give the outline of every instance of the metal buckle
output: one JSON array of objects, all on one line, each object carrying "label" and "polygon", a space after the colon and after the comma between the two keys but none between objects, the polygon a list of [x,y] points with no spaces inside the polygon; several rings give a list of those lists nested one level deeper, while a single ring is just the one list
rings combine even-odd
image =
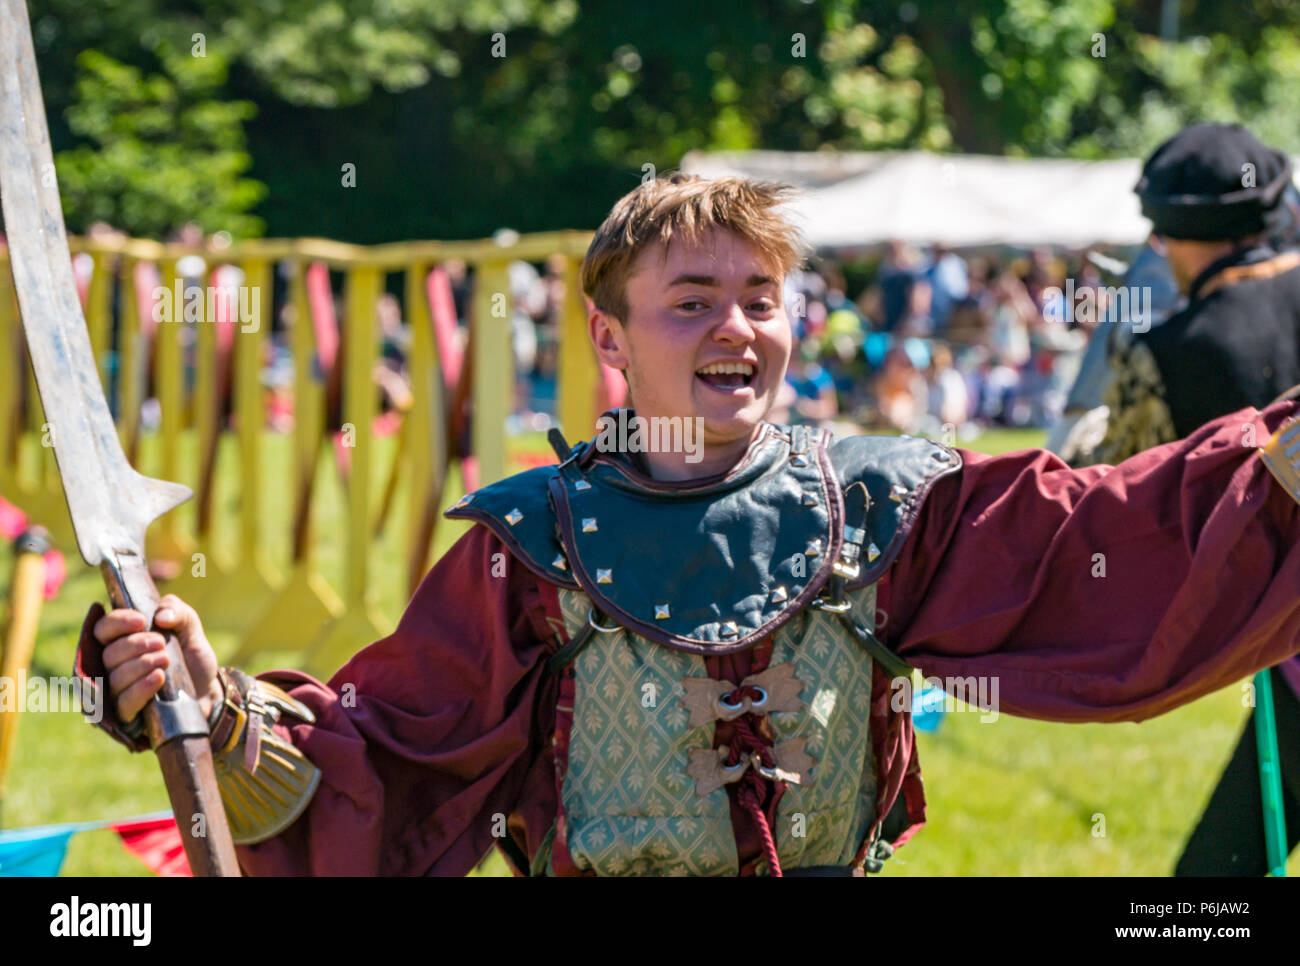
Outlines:
[{"label": "metal buckle", "polygon": [[839,558],[833,565],[833,573],[838,576],[845,579],[855,579],[860,573],[860,564],[856,561]]},{"label": "metal buckle", "polygon": [[594,630],[599,633],[613,633],[622,630],[621,626],[616,624],[612,627],[607,627],[599,625],[595,620],[595,608],[589,608],[588,621],[588,625]]}]

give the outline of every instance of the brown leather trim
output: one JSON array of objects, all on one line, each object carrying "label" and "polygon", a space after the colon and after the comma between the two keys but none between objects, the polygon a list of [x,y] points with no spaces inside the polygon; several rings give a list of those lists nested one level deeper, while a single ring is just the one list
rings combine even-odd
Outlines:
[{"label": "brown leather trim", "polygon": [[1300,252],[1290,251],[1257,263],[1232,266],[1225,269],[1206,282],[1197,293],[1199,298],[1203,298],[1222,288],[1245,281],[1271,278],[1300,266]]},{"label": "brown leather trim", "polygon": [[245,718],[243,711],[243,699],[234,683],[231,679],[226,668],[219,668],[219,674],[223,690],[223,701],[217,710],[216,720],[210,728],[210,741],[214,750],[219,751],[227,750],[227,746],[242,728]]},{"label": "brown leather trim", "polygon": [[[570,589],[580,589],[578,583],[571,578],[558,575],[554,570],[535,561],[525,552],[522,546],[499,520],[487,513],[477,510],[471,504],[456,510],[448,510],[444,515],[450,519],[467,519],[485,526],[501,539],[514,558],[524,565],[530,572],[548,582],[555,583]],[[563,478],[556,476],[552,481]]]},{"label": "brown leather trim", "polygon": [[705,478],[698,478],[686,480],[658,480],[644,473],[624,460],[618,459],[617,455],[599,452],[592,446],[584,456],[591,454],[588,458],[579,460],[580,467],[597,463],[614,469],[627,480],[648,491],[684,494],[716,487],[739,475],[752,463],[761,447],[773,436],[785,439],[784,434],[779,433],[774,424],[763,422],[760,426],[760,431],[750,443],[743,457],[724,473]]}]

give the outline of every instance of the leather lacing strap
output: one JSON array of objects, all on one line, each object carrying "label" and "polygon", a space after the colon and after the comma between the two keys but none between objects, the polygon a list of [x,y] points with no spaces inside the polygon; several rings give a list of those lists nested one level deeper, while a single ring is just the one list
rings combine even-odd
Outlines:
[{"label": "leather lacing strap", "polygon": [[[753,818],[762,840],[764,855],[771,875],[778,878],[783,875],[772,832],[762,805],[765,790],[764,777],[760,768],[771,773],[775,766],[770,747],[754,730],[751,713],[735,720],[733,737],[724,766],[728,768],[743,767],[748,761],[751,765],[741,779],[737,791],[737,800]],[[752,686],[742,686],[723,696],[723,700],[729,704],[737,704],[745,697],[758,702],[766,697],[762,689]]]},{"label": "leather lacing strap", "polygon": [[911,678],[914,668],[903,659],[891,651],[868,629],[857,624],[849,613],[839,613],[838,617],[845,628],[864,648],[872,658],[883,667],[893,678]]},{"label": "leather lacing strap", "polygon": [[808,436],[809,432],[808,427],[801,425],[796,425],[791,428],[791,455],[804,455],[809,451],[810,443]]},{"label": "leather lacing strap", "polygon": [[810,608],[833,614],[854,639],[865,649],[873,660],[878,663],[894,677],[911,677],[913,670],[911,665],[888,649],[871,630],[858,624],[853,618],[851,605],[846,596],[845,580],[840,574],[833,574],[827,583],[827,594],[814,599],[810,604]]}]

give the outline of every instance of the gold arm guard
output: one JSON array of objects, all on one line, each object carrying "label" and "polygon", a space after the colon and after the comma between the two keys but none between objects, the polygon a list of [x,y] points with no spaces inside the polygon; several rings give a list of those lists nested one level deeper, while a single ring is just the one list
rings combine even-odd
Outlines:
[{"label": "gold arm guard", "polygon": [[[1300,418],[1293,418],[1279,428],[1259,451],[1262,460],[1269,471],[1293,500],[1300,504]],[[1300,386],[1296,386],[1279,396],[1273,403],[1300,396]]]},{"label": "gold arm guard", "polygon": [[280,834],[304,812],[321,780],[319,769],[291,743],[277,735],[272,726],[286,713],[309,723],[315,721],[312,711],[275,685],[251,677],[235,669],[222,669],[221,678],[226,697],[212,730],[214,764],[218,785],[235,845],[253,845]]}]

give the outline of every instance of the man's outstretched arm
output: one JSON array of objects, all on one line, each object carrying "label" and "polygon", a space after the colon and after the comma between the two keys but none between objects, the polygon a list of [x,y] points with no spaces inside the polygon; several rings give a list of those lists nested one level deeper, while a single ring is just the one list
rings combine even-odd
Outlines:
[{"label": "man's outstretched arm", "polygon": [[1263,410],[1245,409],[1211,422],[1184,440],[1155,447],[1117,465],[1071,469],[1049,452],[1033,450],[992,457],[966,452],[963,472],[936,484],[921,513],[917,529],[888,575],[881,604],[888,616],[882,630],[891,647],[929,676],[996,676],[1001,712],[1058,721],[1127,721],[1149,718],[1240,680],[1300,650],[1300,507],[1269,473],[1256,451],[1300,406],[1289,400]]},{"label": "man's outstretched arm", "polygon": [[[539,760],[534,716],[541,687],[546,627],[536,581],[486,528],[476,527],[443,556],[422,582],[393,634],[359,652],[325,684],[299,671],[274,671],[258,676],[284,689],[315,716],[311,723],[283,718],[273,728],[321,771],[318,785],[302,815],[275,837],[237,849],[242,869],[253,875],[464,875],[497,841],[506,819],[529,847],[545,830],[546,815],[517,814],[523,789],[551,785],[534,773]],[[123,638],[105,649],[106,656],[124,642]]]}]

